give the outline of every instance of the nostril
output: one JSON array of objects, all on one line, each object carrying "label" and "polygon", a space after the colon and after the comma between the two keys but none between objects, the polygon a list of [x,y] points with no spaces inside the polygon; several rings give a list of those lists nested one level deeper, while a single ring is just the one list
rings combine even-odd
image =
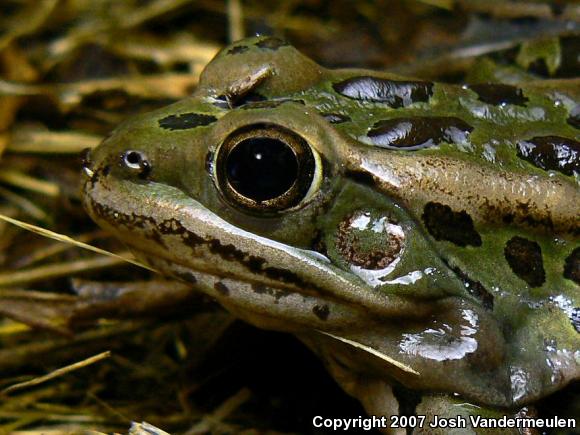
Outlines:
[{"label": "nostril", "polygon": [[141,165],[144,160],[143,156],[140,152],[136,151],[127,151],[123,156],[123,161],[126,166],[133,169],[141,169]]},{"label": "nostril", "polygon": [[87,168],[90,165],[91,161],[91,148],[84,148],[80,153],[81,165],[83,168]]},{"label": "nostril", "polygon": [[126,167],[138,173],[139,177],[144,178],[148,177],[151,171],[151,165],[146,155],[140,151],[130,150],[122,154],[121,157],[122,164]]}]

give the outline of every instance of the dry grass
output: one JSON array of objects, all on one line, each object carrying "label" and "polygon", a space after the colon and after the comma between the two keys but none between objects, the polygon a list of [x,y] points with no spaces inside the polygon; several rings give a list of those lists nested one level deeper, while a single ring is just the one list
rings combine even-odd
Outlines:
[{"label": "dry grass", "polygon": [[[126,117],[168,104],[190,94],[203,67],[227,41],[259,32],[282,35],[324,65],[387,68],[406,62],[408,72],[421,73],[424,63],[416,61],[416,53],[455,43],[467,20],[464,13],[450,13],[454,0],[407,1],[243,0],[96,0],[3,0],[0,21],[0,264],[0,403],[0,434],[39,434],[128,432],[132,421],[146,421],[170,433],[307,433],[312,431],[309,418],[316,413],[355,417],[362,412],[358,404],[344,395],[327,376],[318,362],[290,337],[257,331],[234,320],[231,316],[184,285],[161,281],[153,272],[127,263],[123,246],[98,229],[85,215],[79,203],[79,150],[96,146],[104,135]],[[146,424],[133,426],[132,433],[155,432]],[[48,230],[31,233],[31,227],[17,221],[31,222]],[[104,251],[121,253],[120,257],[102,256]],[[97,254],[86,251],[86,242],[93,247]],[[435,67],[426,75],[437,76]]]}]

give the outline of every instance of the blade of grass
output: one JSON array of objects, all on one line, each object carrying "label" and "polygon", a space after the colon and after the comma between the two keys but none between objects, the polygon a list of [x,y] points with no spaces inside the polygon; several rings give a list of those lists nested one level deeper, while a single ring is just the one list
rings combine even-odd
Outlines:
[{"label": "blade of grass", "polygon": [[3,169],[0,173],[0,181],[14,186],[19,188],[24,189],[54,198],[59,196],[60,192],[59,186],[54,183],[32,177],[19,171],[7,169]]},{"label": "blade of grass", "polygon": [[355,341],[319,330],[320,333],[328,336],[345,343],[367,352],[387,362],[408,373],[411,373],[417,375],[421,374],[410,367],[386,355],[371,347],[367,346]]},{"label": "blade of grass", "polygon": [[0,214],[0,220],[7,222],[43,236],[79,247],[88,250],[124,261],[151,271],[157,273],[159,272],[155,269],[130,257],[113,253],[93,246],[88,244],[77,241],[65,235],[60,234],[41,227],[40,227]]},{"label": "blade of grass", "polygon": [[106,351],[86,359],[61,368],[55,370],[43,376],[37,377],[31,380],[12,385],[0,391],[0,395],[6,395],[18,390],[38,385],[64,375],[71,372],[95,363],[110,357],[112,352]]}]

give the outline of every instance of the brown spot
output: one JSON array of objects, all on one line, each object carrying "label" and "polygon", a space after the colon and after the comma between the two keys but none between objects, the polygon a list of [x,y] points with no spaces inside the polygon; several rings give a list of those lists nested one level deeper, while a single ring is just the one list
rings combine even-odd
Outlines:
[{"label": "brown spot", "polygon": [[398,108],[405,107],[417,102],[427,102],[432,94],[433,83],[422,81],[397,81],[368,76],[361,76],[347,79],[333,85],[335,91],[344,96],[352,99],[375,102],[384,103],[393,108]]},{"label": "brown spot", "polygon": [[545,136],[541,137],[537,137],[527,140],[518,142],[518,147],[517,156],[544,170],[552,170],[560,172],[566,175],[573,175],[574,172],[580,172],[580,142],[568,138],[556,136]]},{"label": "brown spot", "polygon": [[464,143],[466,142],[473,127],[457,117],[404,117],[378,121],[371,129],[368,133],[368,136],[375,145],[387,148],[413,150],[425,148],[437,145],[443,142],[450,143]]},{"label": "brown spot", "polygon": [[483,83],[485,84],[475,84],[467,85],[467,88],[477,93],[480,101],[493,105],[502,105],[509,104],[521,106],[525,106],[525,104],[528,100],[528,98],[524,96],[521,89],[511,85],[501,84]]},{"label": "brown spot", "polygon": [[329,123],[333,124],[337,124],[351,121],[350,117],[346,115],[335,113],[322,113],[321,116],[323,116]]},{"label": "brown spot", "polygon": [[312,310],[315,315],[321,320],[325,321],[327,320],[330,313],[330,310],[327,304],[320,306],[319,305],[315,305]]},{"label": "brown spot", "polygon": [[571,253],[565,260],[564,273],[563,272],[564,277],[575,282],[576,284],[580,285],[580,248],[575,248]]},{"label": "brown spot", "polygon": [[437,240],[443,240],[451,242],[459,246],[464,247],[469,245],[477,247],[482,245],[481,237],[474,227],[473,221],[470,215],[466,211],[454,212],[448,205],[432,202],[430,202],[425,205],[422,218],[429,233]]},{"label": "brown spot", "polygon": [[177,115],[170,115],[158,121],[160,127],[173,131],[176,130],[190,129],[202,126],[206,126],[216,121],[216,117],[212,115],[193,113],[184,113]]},{"label": "brown spot", "polygon": [[531,287],[538,287],[544,284],[545,280],[545,273],[540,245],[536,242],[517,236],[515,236],[506,243],[504,250],[505,257],[510,267],[514,273]]},{"label": "brown spot", "polygon": [[383,234],[387,240],[377,246],[370,246],[364,247],[362,242],[367,239],[362,231],[353,228],[352,223],[364,213],[357,212],[348,216],[339,223],[336,238],[336,249],[344,259],[350,263],[368,270],[378,270],[383,269],[393,262],[399,255],[402,249],[404,242],[404,237],[398,234],[388,233],[386,229]]},{"label": "brown spot", "polygon": [[220,281],[217,281],[214,285],[214,289],[221,294],[225,296],[228,296],[230,293],[230,289],[224,284]]},{"label": "brown spot", "polygon": [[250,48],[244,45],[239,45],[241,46],[236,46],[228,50],[226,54],[229,55],[233,55],[240,54],[245,52]]},{"label": "brown spot", "polygon": [[257,47],[265,49],[273,50],[273,51],[277,50],[281,47],[290,45],[289,44],[288,42],[280,38],[274,37],[269,37],[265,39],[263,39],[255,44]]},{"label": "brown spot", "polygon": [[286,290],[276,289],[260,284],[252,284],[252,289],[255,293],[260,294],[266,294],[271,296],[275,298],[275,303],[278,303],[281,298],[288,296],[292,293]]}]

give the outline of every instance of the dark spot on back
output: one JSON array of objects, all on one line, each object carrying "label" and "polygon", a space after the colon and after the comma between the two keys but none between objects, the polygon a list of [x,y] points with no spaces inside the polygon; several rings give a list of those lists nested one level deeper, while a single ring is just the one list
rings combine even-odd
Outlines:
[{"label": "dark spot on back", "polygon": [[368,136],[375,145],[387,148],[413,150],[425,148],[437,145],[443,142],[452,143],[462,143],[466,142],[473,127],[457,117],[407,117],[377,121],[368,133]]},{"label": "dark spot on back", "polygon": [[517,156],[544,170],[552,170],[560,172],[566,175],[573,175],[574,172],[580,172],[580,142],[568,138],[556,136],[545,136],[541,137],[537,137],[527,140],[518,142]]},{"label": "dark spot on back", "polygon": [[228,296],[230,292],[229,288],[226,285],[219,281],[217,281],[214,285],[214,289],[221,294],[225,296]]},{"label": "dark spot on back", "polygon": [[538,287],[545,283],[545,274],[542,257],[541,248],[538,243],[518,236],[515,236],[506,243],[504,250],[505,257],[510,267],[514,273],[531,287]]},{"label": "dark spot on back", "polygon": [[249,48],[249,47],[242,45],[238,46],[236,46],[228,50],[226,54],[228,55],[232,55],[239,54],[246,52]]},{"label": "dark spot on back", "polygon": [[328,305],[324,304],[326,305],[318,306],[320,305],[315,305],[312,310],[313,312],[319,319],[324,321],[327,320],[330,312]]},{"label": "dark spot on back", "polygon": [[580,129],[580,104],[577,104],[570,112],[570,114],[567,120],[567,123],[577,129]]},{"label": "dark spot on back", "polygon": [[503,84],[493,84],[491,83],[487,84],[471,84],[466,87],[478,94],[479,100],[488,104],[497,105],[508,104],[524,106],[528,99],[523,94],[521,89],[511,85]]},{"label": "dark spot on back", "polygon": [[360,76],[347,79],[333,85],[335,91],[344,96],[352,99],[383,103],[393,108],[405,107],[417,102],[427,102],[432,94],[433,83],[424,81],[397,81],[367,76]]},{"label": "dark spot on back", "polygon": [[321,115],[329,122],[332,124],[337,124],[351,121],[351,119],[349,116],[335,113],[322,113]]},{"label": "dark spot on back", "polygon": [[571,314],[570,317],[571,322],[576,331],[576,332],[580,332],[580,308],[578,307],[577,307],[573,309]]},{"label": "dark spot on back", "polygon": [[455,212],[447,205],[433,202],[429,202],[425,206],[422,218],[429,233],[437,240],[445,240],[453,243],[459,246],[464,247],[469,245],[477,247],[481,246],[482,242],[480,235],[474,228],[473,221],[469,214],[465,211]]},{"label": "dark spot on back", "polygon": [[206,126],[216,121],[216,117],[212,115],[193,113],[185,113],[177,115],[171,115],[159,120],[159,126],[165,129],[172,130],[181,130],[194,128],[202,126]]},{"label": "dark spot on back", "polygon": [[576,284],[580,285],[580,248],[575,248],[572,252],[565,260],[564,273],[564,277],[575,282]]},{"label": "dark spot on back", "polygon": [[282,39],[275,37],[270,37],[257,42],[255,45],[260,48],[272,50],[278,50],[280,47],[287,46],[290,44],[288,42]]}]

